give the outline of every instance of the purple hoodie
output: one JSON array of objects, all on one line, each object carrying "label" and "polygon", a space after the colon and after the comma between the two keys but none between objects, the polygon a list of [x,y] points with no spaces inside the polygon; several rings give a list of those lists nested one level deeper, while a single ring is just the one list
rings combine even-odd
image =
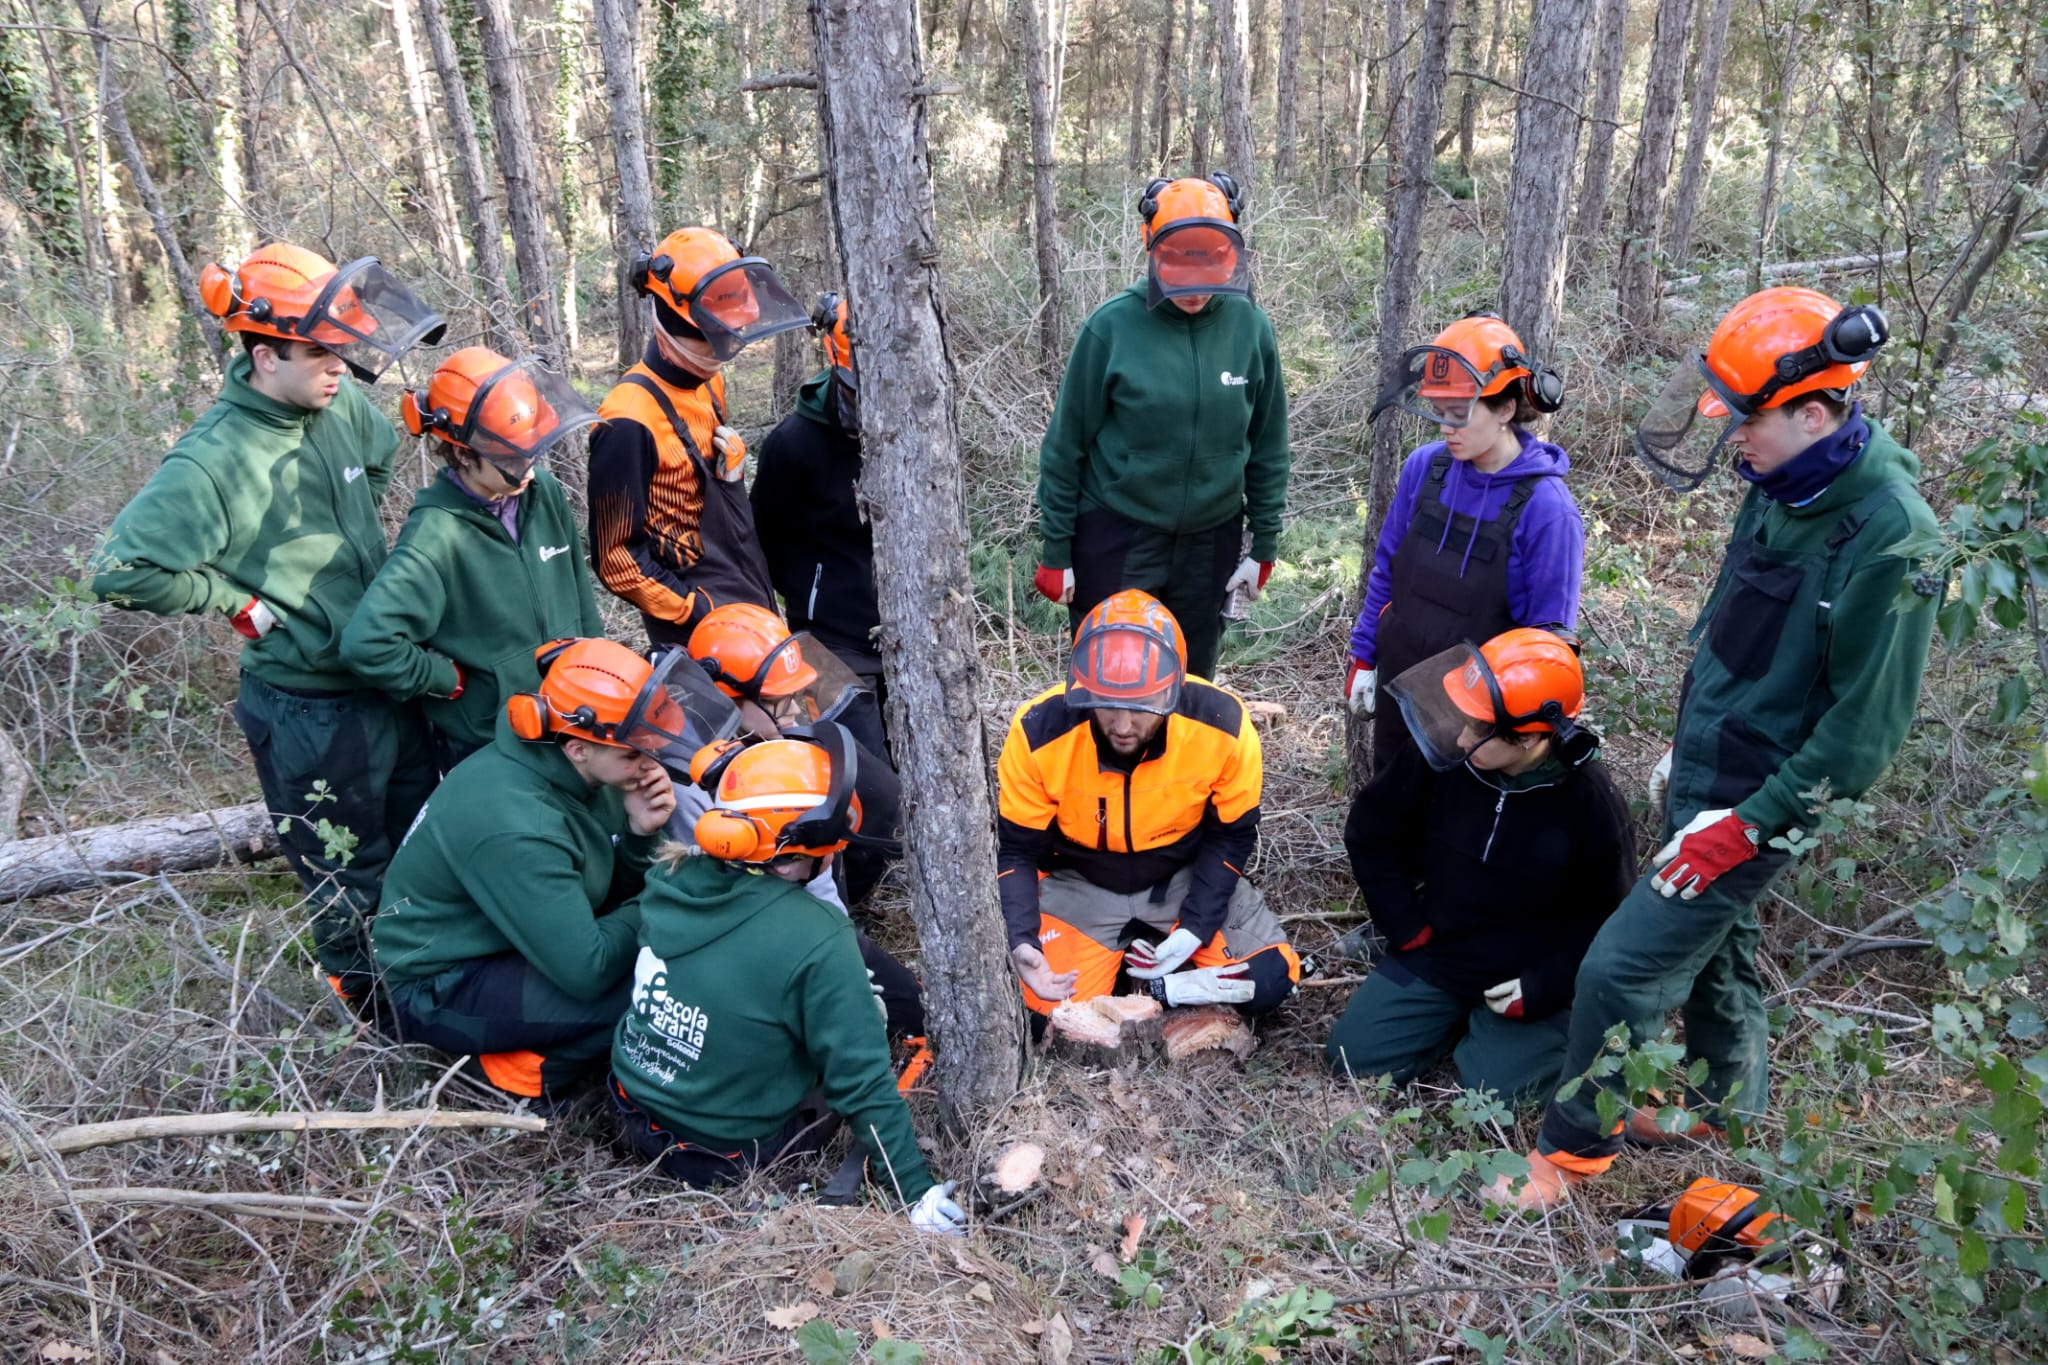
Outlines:
[{"label": "purple hoodie", "polygon": [[[1583,520],[1561,477],[1540,480],[1514,528],[1507,569],[1510,614],[1518,625],[1576,627],[1584,544]],[[1378,544],[1363,607],[1351,638],[1351,656],[1368,665],[1375,659],[1377,625],[1391,597],[1391,563],[1410,527],[1431,460],[1447,449],[1439,440],[1415,449],[1404,463]],[[1440,503],[1452,513],[1463,512],[1479,522],[1497,519],[1521,476],[1532,474],[1566,475],[1570,461],[1562,449],[1517,428],[1522,451],[1504,468],[1490,476],[1454,460],[1446,476]],[[1470,538],[1462,545],[1452,540],[1447,529],[1435,553],[1459,555],[1461,577],[1469,562]]]}]

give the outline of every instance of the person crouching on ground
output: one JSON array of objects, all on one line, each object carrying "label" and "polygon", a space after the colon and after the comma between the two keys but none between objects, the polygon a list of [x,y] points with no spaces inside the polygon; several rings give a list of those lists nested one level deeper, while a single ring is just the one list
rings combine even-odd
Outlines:
[{"label": "person crouching on ground", "polygon": [[1026,703],[1014,717],[999,762],[998,878],[1011,958],[1030,1010],[1048,1017],[1057,1001],[1110,994],[1124,971],[1166,1006],[1227,1002],[1253,1015],[1274,1009],[1292,993],[1301,965],[1264,898],[1241,874],[1256,844],[1263,760],[1258,736],[1240,698],[1186,671],[1183,636],[1173,613],[1144,591],[1114,592],[1086,615],[1075,637],[1069,680]]},{"label": "person crouching on ground", "polygon": [[510,697],[491,744],[458,764],[432,796],[393,859],[371,937],[403,1039],[473,1058],[484,1080],[510,1094],[554,1104],[604,1068],[613,1028],[625,1009],[641,911],[629,902],[639,891],[659,834],[676,802],[672,784],[657,757],[684,735],[684,721],[672,697],[650,684],[653,667],[624,645],[599,638],[550,644],[539,656],[540,690]]},{"label": "person crouching on ground", "polygon": [[1327,1042],[1328,1064],[1342,1075],[1387,1075],[1401,1085],[1450,1056],[1460,1085],[1514,1099],[1547,1100],[1555,1090],[1566,1047],[1575,972],[1595,934],[1634,882],[1635,851],[1625,802],[1597,756],[1598,738],[1576,724],[1584,697],[1581,663],[1570,643],[1547,630],[1523,628],[1432,656],[1389,683],[1419,743],[1402,746],[1353,801],[1343,837],[1369,913],[1393,949],[1351,998]]},{"label": "person crouching on ground", "polygon": [[697,854],[676,846],[650,874],[640,905],[640,937],[628,1011],[619,1021],[612,1051],[611,1093],[628,1146],[672,1177],[699,1188],[731,1183],[783,1158],[818,1151],[843,1117],[871,1159],[871,1170],[906,1202],[909,1219],[921,1230],[958,1235],[965,1217],[950,1197],[953,1184],[935,1184],[914,1138],[908,1107],[897,1088],[882,1018],[849,920],[803,889],[860,826],[852,743],[843,730],[824,721],[814,742],[775,740],[721,753],[699,777],[714,787],[715,803],[696,823]]}]

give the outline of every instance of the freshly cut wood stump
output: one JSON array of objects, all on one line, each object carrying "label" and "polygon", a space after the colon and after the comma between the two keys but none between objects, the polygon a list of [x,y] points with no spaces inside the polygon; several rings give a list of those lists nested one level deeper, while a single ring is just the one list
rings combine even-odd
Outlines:
[{"label": "freshly cut wood stump", "polygon": [[1045,1042],[1049,1051],[1098,1064],[1116,1066],[1156,1054],[1161,1046],[1160,1019],[1163,1012],[1159,1003],[1144,995],[1100,996],[1084,1001],[1067,1000],[1056,1004],[1050,1016]]},{"label": "freshly cut wood stump", "polygon": [[1163,1044],[1167,1061],[1177,1063],[1191,1059],[1204,1059],[1216,1053],[1225,1053],[1240,1061],[1248,1057],[1257,1045],[1255,1034],[1238,1011],[1228,1005],[1203,1005],[1168,1010],[1162,1024]]}]

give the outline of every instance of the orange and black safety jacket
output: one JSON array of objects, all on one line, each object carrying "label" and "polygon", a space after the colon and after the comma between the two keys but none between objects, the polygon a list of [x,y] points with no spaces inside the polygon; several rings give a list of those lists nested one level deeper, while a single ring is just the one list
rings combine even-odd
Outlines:
[{"label": "orange and black safety jacket", "polygon": [[669,623],[685,634],[706,611],[731,602],[748,602],[774,610],[774,596],[742,481],[714,477],[712,434],[725,419],[723,376],[705,380],[665,360],[651,340],[646,355],[609,393],[599,408],[600,423],[590,436],[590,548],[592,569],[609,590],[637,606],[650,621]]},{"label": "orange and black safety jacket", "polygon": [[1054,686],[1022,707],[1013,720],[999,760],[999,891],[1010,947],[1039,941],[1038,873],[1069,869],[1114,894],[1160,889],[1177,872],[1192,865],[1194,880],[1180,911],[1180,925],[1206,941],[1223,926],[1229,900],[1256,844],[1262,786],[1261,743],[1241,701],[1229,691],[1190,676],[1173,711],[1145,749],[1122,758],[1098,734],[1089,712],[1068,707],[1062,686]]}]

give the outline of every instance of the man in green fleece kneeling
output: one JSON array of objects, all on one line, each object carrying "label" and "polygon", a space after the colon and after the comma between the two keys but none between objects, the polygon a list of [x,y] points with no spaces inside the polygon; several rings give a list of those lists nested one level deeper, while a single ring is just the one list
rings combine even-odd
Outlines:
[{"label": "man in green fleece kneeling", "polygon": [[714,790],[714,803],[694,827],[701,856],[677,854],[650,872],[640,903],[640,945],[628,1011],[619,1022],[612,1054],[612,1095],[627,1143],[670,1176],[700,1188],[734,1182],[782,1157],[816,1151],[843,1117],[869,1155],[871,1172],[904,1199],[911,1222],[924,1231],[960,1236],[965,1216],[951,1198],[953,1183],[935,1184],[913,1135],[909,1110],[895,1082],[885,1030],[850,921],[803,888],[859,827],[852,742],[835,724],[819,722],[814,743],[777,739],[732,752],[707,766],[710,749],[694,765],[699,784]]},{"label": "man in green fleece kneeling", "polygon": [[687,717],[646,660],[615,641],[585,639],[555,642],[538,652],[539,691],[511,696],[491,744],[459,763],[435,792],[392,860],[372,938],[403,1039],[469,1057],[485,1080],[512,1095],[553,1103],[604,1068],[613,1027],[624,1011],[640,916],[633,903],[676,795],[658,757],[683,740]]}]

